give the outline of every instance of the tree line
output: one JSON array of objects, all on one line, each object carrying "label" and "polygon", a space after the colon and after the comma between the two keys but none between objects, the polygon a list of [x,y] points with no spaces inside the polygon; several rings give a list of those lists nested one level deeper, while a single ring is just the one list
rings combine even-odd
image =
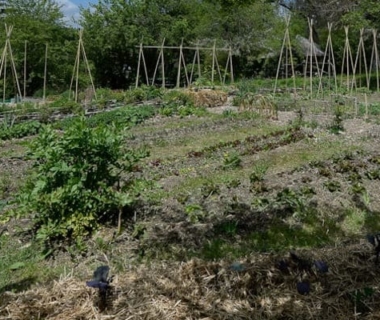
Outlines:
[{"label": "tree line", "polygon": [[[79,19],[73,24],[67,23],[59,3],[54,0],[9,0],[5,15],[1,18],[3,22],[14,26],[11,41],[15,61],[21,82],[26,74],[28,95],[41,93],[44,78],[45,46],[48,42],[48,73],[47,80],[50,92],[61,92],[68,89],[72,76],[78,41],[78,28],[83,28],[85,49],[97,87],[126,88],[134,83],[137,66],[139,44],[160,45],[165,38],[165,45],[179,46],[179,44],[190,45],[211,46],[215,41],[218,47],[232,48],[234,56],[234,65],[235,77],[266,76],[264,70],[270,63],[276,64],[274,57],[280,52],[285,26],[284,15],[292,14],[290,30],[292,39],[298,34],[308,38],[308,18],[313,18],[313,39],[323,47],[327,37],[327,22],[333,23],[333,40],[337,56],[342,54],[344,39],[343,25],[349,25],[353,45],[357,43],[360,28],[380,28],[380,3],[375,0],[348,0],[344,1],[322,0],[99,0],[85,8],[81,6]],[[172,50],[165,53],[168,77],[175,77],[179,51]],[[153,73],[157,58],[157,50],[150,49],[144,52],[149,71]],[[211,54],[202,53],[202,72],[206,77],[211,71]],[[227,58],[227,54],[220,54],[218,58],[221,66]],[[81,70],[81,81],[85,84],[87,80],[85,70]],[[5,32],[0,32],[0,43],[4,43],[6,37]],[[190,65],[193,56],[185,58]],[[27,52],[25,65],[25,51]]]}]

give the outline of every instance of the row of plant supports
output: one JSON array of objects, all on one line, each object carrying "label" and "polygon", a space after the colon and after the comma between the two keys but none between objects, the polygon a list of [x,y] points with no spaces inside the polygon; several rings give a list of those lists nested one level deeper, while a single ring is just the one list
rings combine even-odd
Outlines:
[{"label": "row of plant supports", "polygon": [[[229,77],[230,83],[234,83],[233,51],[231,47],[217,48],[215,40],[212,47],[200,46],[199,41],[193,46],[183,46],[183,40],[180,46],[167,46],[164,39],[160,46],[146,45],[140,42],[135,86],[137,87],[144,76],[146,85],[156,85],[158,81],[158,74],[161,73],[161,86],[166,88],[165,65],[165,50],[180,51],[177,66],[177,77],[175,87],[181,87],[181,79],[184,79],[183,84],[186,88],[191,85],[196,77],[202,78],[201,61],[201,52],[207,52],[212,56],[211,71],[211,84],[215,84],[215,76],[219,77],[217,82],[224,85]],[[313,19],[309,19],[309,41],[310,45],[304,61],[304,81],[302,90],[306,92],[308,88],[311,96],[317,91],[317,96],[324,95],[325,88],[323,79],[327,79],[326,83],[329,89],[333,87],[336,94],[338,90],[338,79],[332,40],[332,24],[328,23],[328,35],[321,66],[317,56],[317,47],[313,38]],[[358,88],[356,78],[358,74],[362,74],[364,67],[365,85],[369,91],[372,73],[375,69],[377,90],[380,91],[379,67],[379,54],[377,46],[377,30],[372,30],[373,45],[370,62],[368,66],[364,42],[364,29],[360,29],[360,39],[354,60],[349,38],[349,27],[344,27],[345,35],[340,84],[341,87],[345,86],[347,91],[351,93]],[[24,64],[24,89],[22,95],[14,61],[10,39],[13,27],[5,25],[6,39],[0,62],[0,78],[3,78],[3,104],[5,100],[5,95],[7,72],[7,64],[9,63],[15,85],[17,89],[17,95],[20,99],[26,96],[27,41],[25,41]],[[278,81],[280,77],[280,69],[285,67],[285,77],[287,81],[293,79],[293,90],[296,94],[296,77],[293,54],[292,52],[294,47],[291,41],[289,29],[290,23],[290,17],[286,17],[286,26],[278,62],[274,90],[275,94],[278,89]],[[83,30],[79,30],[79,38],[77,52],[70,87],[70,93],[74,91],[73,98],[77,103],[79,88],[79,66],[82,58],[89,76],[93,93],[96,100],[95,87],[83,42]],[[158,55],[154,70],[153,76],[149,78],[147,65],[144,53],[148,49],[158,50]],[[43,92],[43,101],[45,101],[46,95],[48,55],[48,44],[46,44]],[[218,52],[227,52],[226,64],[223,73],[218,60]],[[190,70],[185,59],[185,51],[193,56]],[[309,81],[309,88],[306,87]],[[327,65],[327,75],[325,70]],[[313,81],[316,76],[317,81]]]},{"label": "row of plant supports", "polygon": [[[16,101],[26,98],[26,87],[27,79],[26,81],[27,59],[27,41],[25,41],[24,58],[24,77],[23,81],[24,85],[23,90],[23,94],[21,93],[21,89],[14,60],[14,58],[10,40],[13,28],[13,26],[8,26],[5,23],[6,41],[1,55],[0,66],[0,80],[3,76],[3,104],[6,100],[7,72],[7,64],[9,63],[11,67],[12,77],[13,80],[17,89],[16,97]],[[83,42],[83,30],[79,30],[79,38],[76,58],[74,64],[72,77],[70,85],[70,95],[72,91],[74,82],[75,82],[74,97],[75,102],[78,102],[79,82],[79,68],[81,57],[84,61],[86,70],[88,72],[95,99],[96,99],[96,92],[88,61]],[[45,102],[46,96],[47,77],[48,57],[48,42],[45,45],[44,70],[43,93],[43,102]]]},{"label": "row of plant supports", "polygon": [[[140,71],[143,67],[146,85],[156,85],[156,79],[159,68],[161,69],[161,86],[166,88],[165,67],[164,50],[179,50],[179,56],[176,86],[177,88],[181,86],[182,67],[185,78],[185,86],[190,86],[194,79],[195,71],[197,74],[198,78],[202,78],[200,52],[202,51],[211,52],[212,57],[211,76],[211,83],[214,84],[215,76],[216,71],[219,78],[219,83],[225,85],[228,75],[232,84],[234,81],[234,73],[232,56],[233,56],[231,47],[227,48],[217,48],[215,40],[212,47],[201,47],[198,41],[195,47],[189,46],[183,46],[183,41],[180,46],[165,46],[165,38],[160,46],[151,46],[140,43],[139,50],[138,64],[137,69],[136,82],[135,86],[138,87],[140,79]],[[148,75],[146,60],[144,54],[144,49],[158,49],[159,52],[152,79]],[[223,76],[221,71],[217,56],[217,52],[223,52],[221,51],[228,52],[228,55]],[[192,63],[191,70],[188,70],[185,60],[184,50],[194,51],[193,61]]]},{"label": "row of plant supports", "polygon": [[[376,77],[376,90],[380,92],[379,66],[380,67],[377,43],[377,30],[371,30],[373,42],[370,61],[370,65],[368,66],[364,41],[364,29],[360,29],[360,34],[359,43],[355,54],[353,53],[349,38],[349,26],[344,27],[345,36],[340,81],[340,86],[345,88],[351,95],[354,89],[358,89],[357,80],[357,75],[362,75],[364,66],[365,82],[365,86],[369,91],[372,72],[374,69]],[[313,19],[308,19],[309,29],[309,46],[304,63],[304,74],[303,91],[307,91],[307,84],[309,81],[309,92],[311,97],[317,91],[317,96],[325,95],[323,81],[326,65],[327,67],[327,85],[329,93],[332,86],[336,94],[338,91],[338,78],[336,68],[335,58],[332,41],[332,24],[328,22],[328,36],[323,57],[322,66],[318,60],[317,55],[318,49],[313,38]],[[274,89],[275,94],[278,90],[278,81],[280,77],[280,71],[285,68],[285,74],[286,83],[291,79],[293,83],[293,90],[295,94],[297,90],[295,79],[296,75],[293,56],[292,52],[294,47],[291,41],[289,29],[290,23],[290,17],[286,17],[286,26],[277,67]],[[290,75],[287,69],[290,65]],[[316,76],[317,81],[313,81]],[[363,87],[360,82],[359,87]]]}]

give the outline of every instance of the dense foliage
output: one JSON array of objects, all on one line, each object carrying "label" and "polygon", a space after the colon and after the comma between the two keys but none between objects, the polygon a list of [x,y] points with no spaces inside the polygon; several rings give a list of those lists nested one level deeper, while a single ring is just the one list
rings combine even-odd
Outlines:
[{"label": "dense foliage", "polygon": [[31,144],[30,156],[34,163],[34,169],[32,175],[19,196],[22,212],[33,215],[38,237],[44,241],[60,239],[77,239],[91,233],[97,226],[101,217],[132,202],[134,198],[133,179],[123,183],[121,174],[130,172],[140,159],[146,156],[147,152],[143,150],[137,151],[126,149],[124,137],[121,131],[114,126],[100,126],[93,128],[87,125],[84,118],[79,118],[62,135],[56,132],[49,126],[44,127],[37,139]]}]

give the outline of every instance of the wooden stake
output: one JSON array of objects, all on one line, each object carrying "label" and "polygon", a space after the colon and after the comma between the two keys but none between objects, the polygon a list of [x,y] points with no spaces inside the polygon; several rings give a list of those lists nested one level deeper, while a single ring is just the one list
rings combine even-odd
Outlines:
[{"label": "wooden stake", "polygon": [[[367,65],[366,58],[364,43],[363,39],[364,29],[360,29],[360,38],[355,61],[353,72],[353,81],[352,85],[351,90],[353,89],[353,84],[355,83],[356,77],[356,73],[359,62],[359,74],[361,74],[361,63],[363,58],[364,60],[364,64],[366,80],[366,84],[369,91],[370,87],[370,83]],[[360,79],[360,87],[361,85],[361,77]]]},{"label": "wooden stake", "polygon": [[199,40],[198,40],[195,48],[195,52],[193,61],[192,68],[190,76],[190,81],[189,79],[190,84],[192,83],[195,66],[195,62],[197,62],[198,74],[198,78],[202,77],[201,76],[201,70],[200,59],[199,44]]},{"label": "wooden stake", "polygon": [[283,56],[284,52],[284,50],[289,50],[290,61],[292,72],[293,83],[294,89],[294,94],[296,94],[296,89],[295,74],[293,60],[291,44],[290,37],[289,29],[290,21],[290,16],[289,16],[285,18],[286,26],[286,27],[282,44],[280,52],[280,55],[277,67],[275,83],[274,88],[274,93],[276,93],[277,89],[277,85]]},{"label": "wooden stake", "polygon": [[16,99],[18,94],[21,100],[22,96],[18,79],[17,75],[17,71],[15,66],[14,59],[10,42],[10,37],[13,30],[13,26],[8,27],[6,23],[5,25],[6,35],[6,39],[4,49],[2,55],[0,69],[0,77],[3,70],[4,72],[3,97],[3,104],[5,101],[6,79],[7,58],[9,53],[11,67],[11,71],[16,85],[17,90]]},{"label": "wooden stake", "polygon": [[161,63],[162,79],[162,87],[164,90],[165,86],[165,82],[166,84],[165,77],[165,71],[164,54],[164,47],[163,49],[165,39],[164,39],[162,44],[161,53]]},{"label": "wooden stake", "polygon": [[349,29],[346,25],[344,28],[346,37],[345,42],[344,50],[343,54],[342,65],[341,86],[343,83],[343,79],[344,67],[346,67],[346,72],[347,78],[346,83],[347,87],[347,91],[350,91],[350,61],[352,70],[354,65],[353,63],[352,54],[348,36]]},{"label": "wooden stake", "polygon": [[160,48],[159,54],[154,72],[154,73],[152,81],[152,85],[154,85],[155,81],[155,79],[158,69],[160,62],[161,59],[162,80],[162,84],[164,88],[165,86],[165,76],[164,63],[163,50],[165,41],[165,37]]},{"label": "wooden stake", "polygon": [[233,69],[232,55],[232,51],[231,47],[229,47],[229,51],[224,74],[223,79],[223,85],[225,85],[226,77],[228,68],[230,68],[230,80],[232,84],[234,82]]},{"label": "wooden stake", "polygon": [[97,96],[93,80],[90,67],[89,64],[85,50],[82,37],[81,38],[81,44],[82,52],[84,59],[85,64],[88,72],[92,88],[94,94],[95,100],[97,100]]},{"label": "wooden stake", "polygon": [[46,96],[46,90],[47,74],[47,66],[48,50],[48,43],[46,43],[45,52],[45,59],[44,70],[44,74],[43,91],[43,102],[45,102]]},{"label": "wooden stake", "polygon": [[24,51],[24,78],[23,89],[23,93],[24,99],[26,96],[26,88],[27,74],[26,76],[27,70],[27,40],[25,40]]},{"label": "wooden stake", "polygon": [[180,46],[179,56],[178,67],[177,78],[177,82],[176,87],[179,88],[180,86],[181,67],[182,61],[182,54],[183,38]]},{"label": "wooden stake", "polygon": [[[335,59],[333,49],[331,34],[332,28],[332,23],[328,23],[328,36],[322,66],[322,73],[325,67],[326,59],[327,57],[328,61],[328,72],[329,86],[331,82],[331,67],[333,73],[335,88],[335,93],[337,93],[337,79],[335,63]],[[320,79],[318,93],[321,90],[323,94],[322,77],[321,75]]]},{"label": "wooden stake", "polygon": [[94,92],[95,100],[97,99],[96,92],[92,77],[90,68],[86,54],[83,42],[83,31],[82,29],[78,31],[79,37],[79,38],[76,57],[73,69],[73,73],[71,81],[70,88],[69,99],[71,96],[72,87],[74,79],[75,76],[75,96],[74,98],[75,102],[78,102],[79,76],[79,71],[80,61],[81,51],[83,56],[83,57],[87,71],[89,75],[92,88],[93,92]]},{"label": "wooden stake", "polygon": [[373,62],[373,60],[375,60],[376,72],[376,76],[377,90],[378,92],[380,87],[379,74],[379,54],[377,46],[377,30],[373,29],[372,31],[373,37],[373,44],[371,56],[370,68],[369,69],[371,74],[372,74]]},{"label": "wooden stake", "polygon": [[7,61],[6,57],[5,55],[4,68],[4,75],[3,82],[4,80],[3,85],[3,103],[5,103],[6,91],[6,77]]},{"label": "wooden stake", "polygon": [[212,68],[211,79],[211,83],[214,84],[214,78],[215,64],[215,60],[216,54],[215,56],[216,46],[216,40],[214,40],[214,44],[212,50]]}]

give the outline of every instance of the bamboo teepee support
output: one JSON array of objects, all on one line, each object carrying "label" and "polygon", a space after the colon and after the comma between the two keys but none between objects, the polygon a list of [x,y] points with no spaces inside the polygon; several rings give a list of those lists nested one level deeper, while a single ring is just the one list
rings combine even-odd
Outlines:
[{"label": "bamboo teepee support", "polygon": [[[365,48],[363,38],[364,30],[362,27],[360,30],[360,38],[357,51],[355,62],[353,70],[353,79],[351,89],[352,91],[353,87],[353,86],[356,81],[357,68],[359,68],[359,74],[361,75],[362,70],[362,66],[361,64],[363,59],[364,64],[364,68],[366,79],[366,85],[369,90],[370,86],[370,83],[367,64],[366,57]],[[361,85],[361,77],[360,79],[360,87]]]},{"label": "bamboo teepee support", "polygon": [[374,29],[372,30],[373,40],[373,44],[371,56],[370,68],[369,69],[372,75],[373,65],[374,62],[376,69],[376,76],[377,90],[378,92],[380,87],[379,74],[379,54],[377,44],[377,35],[378,33],[376,29]]},{"label": "bamboo teepee support", "polygon": [[195,66],[195,63],[197,63],[198,74],[198,78],[202,77],[201,76],[201,71],[200,58],[199,41],[198,39],[195,49],[195,51],[192,65],[191,74],[190,72],[190,77],[189,81],[191,85],[192,82],[194,73]]},{"label": "bamboo teepee support", "polygon": [[48,43],[46,43],[45,50],[45,55],[44,70],[44,74],[43,91],[43,102],[45,102],[46,96],[46,92],[47,76],[47,68],[48,52]]},{"label": "bamboo teepee support", "polygon": [[95,100],[97,100],[96,92],[89,64],[85,50],[83,42],[83,29],[80,29],[78,33],[79,34],[79,38],[77,50],[76,58],[73,69],[73,73],[70,85],[70,93],[69,98],[71,97],[71,93],[73,84],[75,77],[75,94],[74,98],[75,102],[78,102],[79,79],[79,69],[81,56],[82,54],[83,58],[87,72],[88,72],[91,84],[92,89],[94,94]]},{"label": "bamboo teepee support", "polygon": [[136,81],[135,85],[136,89],[138,87],[139,79],[139,75],[141,66],[141,62],[142,62],[145,74],[146,83],[149,87],[149,81],[147,69],[145,58],[143,51],[143,44],[141,41],[139,48],[139,54],[137,70]]},{"label": "bamboo teepee support", "polygon": [[290,16],[289,16],[285,18],[286,27],[283,40],[278,64],[276,74],[276,76],[274,88],[274,93],[276,93],[277,89],[277,85],[283,56],[284,54],[284,50],[286,50],[285,58],[286,58],[285,65],[286,69],[289,61],[287,61],[288,56],[287,52],[289,51],[291,69],[292,73],[293,83],[293,90],[295,95],[296,93],[296,84],[294,66],[293,62],[292,49],[290,38],[289,30],[290,22]]},{"label": "bamboo teepee support", "polygon": [[313,19],[308,18],[309,34],[309,41],[310,43],[309,54],[306,58],[306,63],[304,73],[304,89],[306,86],[306,78],[308,63],[309,65],[309,78],[310,92],[310,96],[314,95],[313,94],[313,59],[314,59],[317,72],[317,75],[319,79],[319,84],[321,81],[321,73],[320,73],[318,61],[316,51],[316,46],[314,42],[313,33],[313,27],[314,23]]},{"label": "bamboo teepee support", "polygon": [[[136,46],[136,48],[140,48],[139,53],[138,65],[135,85],[138,87],[141,65],[142,61],[144,65],[146,77],[148,79],[147,72],[144,55],[143,54],[143,49],[159,49],[159,53],[154,70],[153,77],[151,82],[148,80],[147,83],[148,84],[154,85],[161,64],[161,69],[163,77],[162,87],[165,87],[165,78],[164,49],[175,50],[179,50],[181,59],[178,66],[181,70],[184,67],[187,76],[186,80],[189,86],[192,82],[194,77],[195,70],[195,66],[197,63],[198,71],[198,77],[201,77],[201,71],[200,52],[201,50],[208,51],[212,51],[212,82],[214,81],[215,69],[217,70],[220,82],[223,83],[222,73],[221,72],[217,57],[217,52],[222,51],[228,52],[231,49],[223,48],[216,48],[215,41],[213,47],[200,47],[198,41],[195,47],[193,46],[167,46],[163,43],[165,43],[165,38],[160,46],[150,45],[144,45]],[[183,50],[195,50],[190,76],[188,75],[186,63],[184,56]],[[231,73],[233,75],[232,55],[232,51],[231,51],[229,60]],[[178,78],[178,72],[177,74],[177,80]]]},{"label": "bamboo teepee support", "polygon": [[[332,23],[328,23],[328,36],[322,64],[322,73],[324,69],[326,64],[326,60],[327,58],[328,68],[328,76],[329,86],[330,88],[331,80],[331,73],[334,79],[334,83],[335,93],[337,93],[338,88],[337,84],[337,80],[336,67],[334,53],[333,49],[331,33],[332,33]],[[322,77],[321,75],[319,85],[318,94],[322,91],[323,94]]]},{"label": "bamboo teepee support", "polygon": [[23,92],[23,97],[26,98],[26,90],[27,74],[27,40],[25,40],[24,47],[24,69]]},{"label": "bamboo teepee support", "polygon": [[222,83],[222,78],[220,69],[217,57],[216,50],[216,40],[214,40],[214,43],[212,49],[212,64],[211,79],[211,83],[214,84],[214,81],[215,65],[218,72],[220,82]]},{"label": "bamboo teepee support", "polygon": [[165,45],[164,47],[165,41],[165,37],[162,42],[162,44],[160,48],[159,54],[154,72],[153,78],[152,80],[152,84],[153,86],[155,82],[155,78],[157,74],[158,68],[161,62],[162,83],[162,87],[165,88],[165,72],[164,55],[164,51]]},{"label": "bamboo teepee support", "polygon": [[223,85],[225,85],[226,78],[227,74],[228,66],[230,69],[230,77],[231,83],[234,83],[233,67],[232,58],[232,51],[231,47],[229,47],[228,58],[227,58],[225,70],[223,78]]},{"label": "bamboo teepee support", "polygon": [[181,65],[183,65],[185,73],[186,81],[188,87],[189,85],[189,79],[186,64],[183,52],[183,38],[180,46],[179,57],[178,65],[177,78],[177,82],[176,87],[178,88],[180,87],[181,71]]},{"label": "bamboo teepee support", "polygon": [[350,91],[350,66],[352,71],[354,66],[352,55],[352,52],[350,44],[348,35],[349,31],[349,27],[345,25],[344,29],[345,33],[345,44],[343,54],[342,64],[341,79],[341,86],[343,86],[343,74],[346,68],[346,78],[347,91]]},{"label": "bamboo teepee support", "polygon": [[16,85],[18,98],[19,97],[21,100],[22,96],[21,91],[19,83],[15,64],[11,45],[10,40],[11,35],[13,30],[13,26],[9,26],[9,27],[5,23],[6,39],[5,44],[1,58],[0,69],[0,78],[4,70],[3,99],[3,103],[5,102],[6,80],[6,73],[7,63],[8,53],[9,55],[12,75]]}]

